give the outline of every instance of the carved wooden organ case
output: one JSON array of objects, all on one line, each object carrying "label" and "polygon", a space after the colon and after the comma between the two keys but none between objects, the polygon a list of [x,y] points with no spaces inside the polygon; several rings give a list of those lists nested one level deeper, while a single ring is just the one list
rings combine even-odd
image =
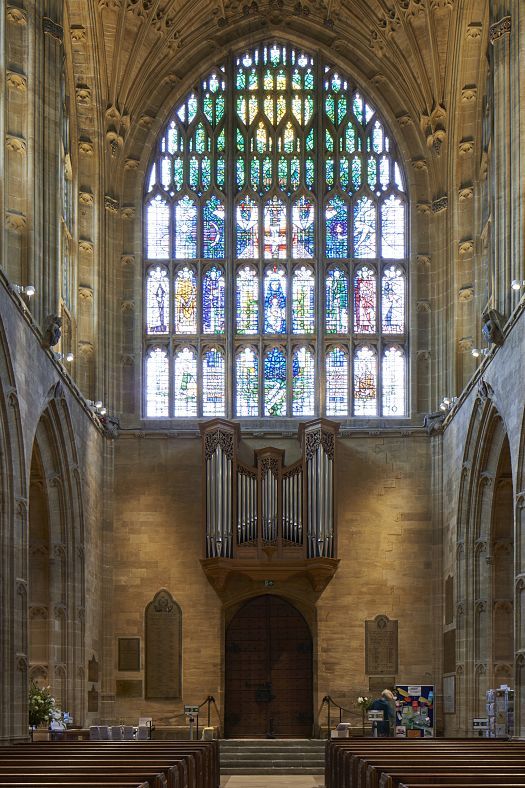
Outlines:
[{"label": "carved wooden organ case", "polygon": [[[323,419],[317,419],[300,425],[299,432],[303,456],[290,466],[284,466],[284,451],[271,447],[256,450],[252,467],[238,460],[239,425],[220,418],[200,425],[203,442],[204,508],[204,555],[203,566],[209,575],[217,571],[219,565],[231,572],[234,564],[241,562],[246,573],[250,564],[268,566],[268,561],[291,570],[300,562],[313,568],[312,563],[331,568],[330,577],[337,567],[334,480],[335,446],[339,424]],[[217,588],[218,576],[210,579]]]}]

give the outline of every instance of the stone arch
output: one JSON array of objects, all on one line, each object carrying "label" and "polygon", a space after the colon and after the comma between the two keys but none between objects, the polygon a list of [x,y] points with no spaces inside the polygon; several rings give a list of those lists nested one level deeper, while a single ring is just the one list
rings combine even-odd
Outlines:
[{"label": "stone arch", "polygon": [[[52,687],[63,708],[80,720],[80,710],[85,707],[83,696],[86,689],[78,683],[78,668],[84,665],[84,648],[83,625],[79,611],[85,608],[84,536],[81,481],[78,468],[78,455],[69,411],[61,384],[56,384],[50,390],[35,430],[30,473],[29,521],[30,525],[29,561],[30,572],[29,585],[31,611],[40,605],[32,592],[33,585],[39,582],[38,595],[44,602],[46,618],[39,631],[35,626],[36,616],[31,621],[30,671],[35,660],[45,666]],[[30,515],[36,505],[41,509],[39,521]]]},{"label": "stone arch", "polygon": [[484,694],[487,688],[494,686],[505,673],[504,666],[512,662],[514,643],[513,625],[512,562],[512,548],[514,536],[512,512],[512,473],[510,447],[505,424],[492,398],[488,396],[476,399],[469,426],[465,448],[458,506],[457,560],[456,565],[459,599],[465,611],[462,631],[457,640],[457,661],[464,665],[464,690],[456,718],[459,730],[466,734],[469,719],[484,708]]}]

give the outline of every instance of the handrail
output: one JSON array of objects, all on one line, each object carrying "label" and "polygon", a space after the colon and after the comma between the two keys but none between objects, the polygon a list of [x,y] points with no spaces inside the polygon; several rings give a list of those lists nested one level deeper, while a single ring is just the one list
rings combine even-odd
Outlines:
[{"label": "handrail", "polygon": [[327,717],[328,729],[327,738],[330,738],[331,733],[331,707],[334,706],[339,710],[339,722],[342,723],[342,718],[343,712],[349,714],[357,716],[358,712],[354,709],[348,709],[342,706],[329,695],[325,695],[322,700],[321,707],[319,711],[318,720],[324,706],[327,705],[328,709]]},{"label": "handrail", "polygon": [[[210,695],[197,707],[200,709],[207,704],[207,727],[211,727],[211,705],[213,704],[218,720],[217,731],[218,729],[218,738],[220,738],[220,712],[218,708],[214,697]],[[198,739],[198,716],[197,720],[196,735]]]}]

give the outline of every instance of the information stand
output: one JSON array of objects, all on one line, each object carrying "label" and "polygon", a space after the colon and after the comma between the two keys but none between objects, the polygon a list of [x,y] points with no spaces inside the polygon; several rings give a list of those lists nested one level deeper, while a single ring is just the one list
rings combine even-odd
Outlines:
[{"label": "information stand", "polygon": [[395,689],[396,701],[396,722],[395,733],[396,737],[419,738],[429,738],[434,736],[434,685],[396,685]]}]

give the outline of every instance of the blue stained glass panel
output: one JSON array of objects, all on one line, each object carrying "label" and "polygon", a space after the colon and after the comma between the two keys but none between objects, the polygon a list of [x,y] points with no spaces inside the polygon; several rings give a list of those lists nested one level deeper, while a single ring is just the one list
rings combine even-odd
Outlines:
[{"label": "blue stained glass panel", "polygon": [[236,242],[237,256],[240,258],[257,258],[259,253],[259,232],[258,221],[259,207],[257,202],[245,196],[238,204],[236,208]]},{"label": "blue stained glass panel", "polygon": [[169,282],[167,273],[164,268],[158,266],[149,270],[147,279],[146,294],[146,327],[147,333],[152,334],[167,333],[169,322]]},{"label": "blue stained glass panel", "polygon": [[225,368],[224,353],[220,350],[216,348],[212,348],[204,353],[202,367],[202,381],[203,397],[202,395],[203,416],[225,416]]},{"label": "blue stained glass panel", "polygon": [[386,348],[383,358],[382,371],[383,394],[382,399],[382,416],[401,416],[405,415],[405,358],[402,351],[398,348],[394,347]]},{"label": "blue stained glass panel", "polygon": [[183,348],[176,353],[174,363],[174,413],[175,417],[193,417],[197,415],[197,361],[195,352],[189,348]]},{"label": "blue stained glass panel", "polygon": [[236,280],[236,325],[237,333],[242,334],[254,334],[258,333],[259,286],[259,278],[255,270],[249,266],[238,269]]},{"label": "blue stained glass panel", "polygon": [[286,333],[286,276],[284,270],[275,268],[267,271],[264,280],[264,332],[272,334],[281,334]]},{"label": "blue stained glass panel", "polygon": [[404,257],[405,245],[405,207],[403,202],[392,195],[381,205],[381,253],[384,258],[388,258],[399,259]]},{"label": "blue stained glass panel", "polygon": [[377,415],[377,361],[375,353],[369,348],[365,346],[358,349],[354,356],[354,384],[353,389],[354,411],[354,415],[359,416],[373,416]]},{"label": "blue stained glass panel", "polygon": [[354,257],[367,258],[375,257],[376,253],[376,206],[372,201],[364,197],[358,200],[354,206]]},{"label": "blue stained glass panel", "polygon": [[175,258],[195,258],[197,254],[197,209],[194,202],[187,197],[183,197],[176,205],[175,210]]},{"label": "blue stained glass panel", "polygon": [[236,416],[258,416],[258,398],[259,392],[258,369],[258,358],[254,351],[250,348],[245,348],[237,355],[236,364]]},{"label": "blue stained glass panel", "polygon": [[363,265],[356,273],[354,280],[354,331],[357,333],[374,333],[376,329],[376,276],[373,270]]},{"label": "blue stained glass panel", "polygon": [[405,280],[402,270],[393,266],[391,266],[384,271],[382,279],[382,329],[384,333],[391,334],[403,333],[404,329],[405,299]]},{"label": "blue stained glass panel", "polygon": [[209,259],[223,259],[225,254],[225,236],[224,232],[225,212],[224,205],[216,196],[212,196],[203,206],[203,257]]},{"label": "blue stained glass panel", "polygon": [[287,387],[286,358],[285,354],[281,349],[273,348],[266,355],[264,361],[264,415],[269,416],[282,416],[286,415],[286,393]]},{"label": "blue stained glass panel", "polygon": [[287,248],[286,243],[286,209],[283,203],[279,200],[275,198],[264,205],[264,258],[278,258],[282,259],[286,257]]},{"label": "blue stained glass panel", "polygon": [[304,197],[302,197],[292,204],[292,255],[294,259],[303,258],[312,258],[314,254],[314,226],[315,210],[312,201]]},{"label": "blue stained glass panel", "polygon": [[166,202],[158,195],[147,205],[147,250],[146,254],[149,259],[156,259],[169,258],[170,254],[170,209]]},{"label": "blue stained glass panel", "polygon": [[225,324],[225,283],[223,271],[215,266],[206,271],[203,278],[202,289],[202,313],[203,332],[207,334],[218,334],[224,332]]},{"label": "blue stained glass panel", "polygon": [[336,347],[328,352],[326,358],[326,412],[328,416],[344,416],[348,414],[348,369],[349,367],[347,354],[340,348]]},{"label": "blue stained glass panel", "polygon": [[312,271],[304,266],[294,271],[292,282],[292,330],[294,334],[310,333],[314,333],[315,315],[315,291],[314,276]]},{"label": "blue stained glass panel", "polygon": [[305,416],[314,414],[315,395],[315,362],[313,353],[307,348],[302,347],[295,350],[292,359],[292,412],[293,416]]},{"label": "blue stained glass panel", "polygon": [[167,417],[169,414],[169,364],[167,352],[164,348],[155,348],[148,353],[146,361],[146,417]]},{"label": "blue stained glass panel", "polygon": [[177,272],[175,279],[175,292],[174,296],[175,304],[175,332],[182,334],[192,334],[197,332],[197,285],[195,273],[190,269],[186,267]]},{"label": "blue stained glass panel", "polygon": [[335,197],[327,203],[325,215],[326,217],[326,256],[330,258],[338,258],[347,257],[348,232],[347,206],[340,197]]},{"label": "blue stained glass panel", "polygon": [[325,280],[325,291],[326,301],[325,305],[326,313],[326,329],[327,333],[348,333],[348,280],[346,275],[341,268],[333,268],[328,273]]}]

